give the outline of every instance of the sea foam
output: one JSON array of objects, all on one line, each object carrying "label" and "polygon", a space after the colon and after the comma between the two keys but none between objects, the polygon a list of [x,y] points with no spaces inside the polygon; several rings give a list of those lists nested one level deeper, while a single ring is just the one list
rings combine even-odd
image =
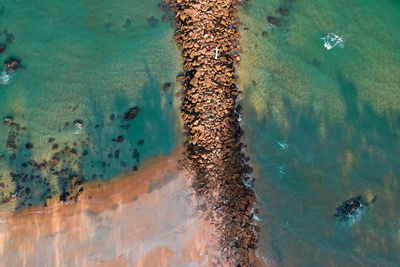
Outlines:
[{"label": "sea foam", "polygon": [[344,42],[343,37],[342,37],[335,33],[329,33],[329,34],[322,38],[321,38],[324,42],[324,46],[327,50],[331,50],[332,48],[337,47],[343,48],[344,46]]},{"label": "sea foam", "polygon": [[3,71],[1,74],[0,79],[0,83],[5,85],[8,84],[9,81],[11,77],[6,71]]}]

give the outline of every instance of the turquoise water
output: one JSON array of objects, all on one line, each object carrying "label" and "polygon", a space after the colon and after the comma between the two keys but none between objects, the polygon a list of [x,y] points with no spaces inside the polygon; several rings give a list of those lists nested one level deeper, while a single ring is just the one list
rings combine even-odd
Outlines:
[{"label": "turquoise water", "polygon": [[[16,207],[42,203],[45,198],[69,189],[72,185],[69,177],[78,175],[80,180],[105,180],[136,167],[146,158],[171,152],[180,135],[175,91],[178,87],[174,76],[179,72],[181,60],[173,39],[174,28],[171,22],[163,19],[167,12],[157,7],[158,1],[123,0],[111,1],[51,1],[5,0],[0,3],[0,29],[14,35],[13,43],[6,43],[6,34],[0,35],[0,43],[7,44],[7,49],[0,56],[1,63],[11,55],[21,59],[23,67],[7,77],[3,76],[0,81],[0,118],[12,114],[15,123],[20,124],[20,130],[0,123],[0,184],[0,202],[22,187]],[[60,162],[54,170],[20,166],[33,159],[38,163],[51,160],[56,152],[62,151],[66,147],[76,150],[77,156],[61,155]],[[124,112],[136,105],[140,110],[136,118],[123,123]],[[16,149],[7,149],[6,144],[11,135],[16,137]],[[24,178],[11,177],[10,172],[29,176]],[[80,130],[73,122],[78,119],[84,122]],[[124,142],[120,143],[113,141],[119,136],[124,136]],[[68,173],[51,174],[65,167]],[[170,89],[163,90],[163,83],[171,82]],[[28,151],[25,146],[29,141],[34,147]],[[54,143],[59,145],[58,150],[51,149]],[[55,138],[55,142],[49,143],[48,138]],[[111,113],[116,117],[110,121]]]},{"label": "turquoise water", "polygon": [[[261,256],[273,266],[400,266],[400,210],[398,205],[400,198],[400,79],[400,1],[377,1],[368,0],[302,1],[252,0],[241,10],[240,19],[248,29],[242,38],[243,56],[239,70],[240,86],[244,90],[243,117],[246,138],[254,165],[258,169],[255,186],[259,198],[261,235],[259,244]],[[347,220],[340,220],[334,217],[337,207],[344,201],[361,194],[368,202],[377,194],[377,201]],[[342,39],[343,43],[327,50],[322,39],[331,33]],[[280,18],[280,25],[268,25],[267,16]],[[289,10],[289,16],[282,16],[277,10],[282,7]]]}]

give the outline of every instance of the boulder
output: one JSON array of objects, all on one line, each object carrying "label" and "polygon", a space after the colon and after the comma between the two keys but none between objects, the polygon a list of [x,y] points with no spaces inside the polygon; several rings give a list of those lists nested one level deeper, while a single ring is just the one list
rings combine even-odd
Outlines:
[{"label": "boulder", "polygon": [[5,70],[8,72],[12,72],[16,70],[21,67],[20,60],[16,58],[12,57],[10,57],[4,62]]},{"label": "boulder", "polygon": [[0,54],[4,52],[6,48],[7,47],[3,44],[0,44]]},{"label": "boulder", "polygon": [[364,202],[364,201],[361,195],[352,198],[344,202],[336,209],[337,211],[335,215],[334,214],[335,217],[346,218],[351,215],[353,215],[359,210],[368,205],[368,203]]},{"label": "boulder", "polygon": [[128,121],[135,118],[136,117],[138,112],[139,112],[139,108],[137,107],[133,107],[129,109],[124,115],[124,121]]}]

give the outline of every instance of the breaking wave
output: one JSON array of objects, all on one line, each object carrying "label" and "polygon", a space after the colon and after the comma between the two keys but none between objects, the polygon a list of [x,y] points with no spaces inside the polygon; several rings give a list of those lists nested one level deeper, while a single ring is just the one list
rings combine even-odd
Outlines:
[{"label": "breaking wave", "polygon": [[344,46],[344,42],[343,37],[342,37],[335,33],[329,33],[328,35],[322,38],[321,38],[324,42],[324,46],[327,50],[331,50],[332,48],[337,47],[343,48]]},{"label": "breaking wave", "polygon": [[9,74],[5,71],[3,71],[0,76],[0,83],[5,85],[8,84],[11,77],[10,74]]}]

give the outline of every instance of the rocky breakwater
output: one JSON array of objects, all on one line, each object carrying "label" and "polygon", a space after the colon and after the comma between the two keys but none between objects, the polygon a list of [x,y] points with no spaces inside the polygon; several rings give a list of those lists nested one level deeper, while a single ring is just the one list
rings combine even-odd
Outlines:
[{"label": "rocky breakwater", "polygon": [[251,266],[250,254],[253,254],[257,240],[254,219],[253,204],[255,200],[255,195],[251,188],[245,185],[252,168],[245,163],[246,159],[243,150],[244,146],[241,142],[242,131],[239,124],[240,107],[236,101],[240,92],[236,85],[237,79],[234,66],[240,61],[239,50],[239,24],[234,15],[241,1],[225,0],[165,0],[176,12],[176,28],[175,39],[183,55],[183,73],[177,76],[177,81],[182,82],[182,98],[181,115],[183,120],[186,137],[185,166],[196,174],[193,186],[202,202],[201,207],[210,221],[216,228],[216,237],[219,243],[219,252],[216,258],[221,265],[234,266]]}]

